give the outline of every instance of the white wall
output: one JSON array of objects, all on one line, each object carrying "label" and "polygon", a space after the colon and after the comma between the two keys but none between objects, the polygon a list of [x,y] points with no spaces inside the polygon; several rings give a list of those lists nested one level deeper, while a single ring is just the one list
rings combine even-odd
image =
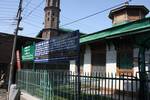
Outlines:
[{"label": "white wall", "polygon": [[133,73],[135,77],[137,75],[135,74],[139,71],[138,68],[138,58],[139,48],[134,48],[133,51]]},{"label": "white wall", "polygon": [[146,71],[150,71],[150,49],[148,50],[146,50],[145,55],[145,61],[146,67]]},{"label": "white wall", "polygon": [[77,73],[77,69],[76,62],[75,60],[71,60],[70,62],[70,66],[69,70],[73,73]]},{"label": "white wall", "polygon": [[84,56],[84,60],[83,69],[83,73],[87,72],[85,73],[91,73],[92,71],[91,58],[91,49],[89,45],[86,45],[85,53]]},{"label": "white wall", "polygon": [[115,46],[113,45],[109,45],[111,46],[106,46],[106,73],[111,73],[115,74],[117,69],[116,70],[117,66],[117,53],[115,49]]},{"label": "white wall", "polygon": [[[83,63],[84,61],[83,68],[83,73],[87,72],[85,73],[91,73],[92,71],[91,58],[91,49],[89,45],[86,45],[84,56],[84,60]],[[71,60],[70,62],[70,66],[69,71],[74,72],[72,73],[77,73],[77,68],[75,60]]]}]

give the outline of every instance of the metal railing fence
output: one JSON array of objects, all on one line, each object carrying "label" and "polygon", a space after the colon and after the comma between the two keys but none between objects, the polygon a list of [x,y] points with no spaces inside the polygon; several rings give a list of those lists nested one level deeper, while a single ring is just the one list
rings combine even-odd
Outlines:
[{"label": "metal railing fence", "polygon": [[[122,74],[118,76],[118,75],[106,73],[102,74],[103,73],[92,73],[94,74],[84,73],[85,74],[79,76],[75,73],[67,72],[61,72],[53,71],[55,72],[44,70],[35,70],[37,71],[29,70],[22,70],[17,72],[17,85],[21,90],[39,98],[43,100],[138,100],[141,95],[140,88],[140,80],[137,76],[138,74],[135,76],[131,76],[132,74],[130,73]],[[147,85],[147,93],[141,94],[147,97],[147,100],[150,100],[150,79],[148,78],[145,80],[141,80],[144,81]],[[80,81],[78,81],[78,78],[80,78]],[[78,86],[79,87],[81,88],[79,90]]]}]

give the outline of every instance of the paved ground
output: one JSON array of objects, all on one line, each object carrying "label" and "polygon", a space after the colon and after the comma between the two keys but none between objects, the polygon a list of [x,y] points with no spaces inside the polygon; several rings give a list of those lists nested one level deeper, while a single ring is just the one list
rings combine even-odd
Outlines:
[{"label": "paved ground", "polygon": [[4,89],[0,88],[0,100],[7,100],[7,93],[6,89]]},{"label": "paved ground", "polygon": [[25,92],[21,92],[20,100],[40,100],[40,99],[29,94]]}]

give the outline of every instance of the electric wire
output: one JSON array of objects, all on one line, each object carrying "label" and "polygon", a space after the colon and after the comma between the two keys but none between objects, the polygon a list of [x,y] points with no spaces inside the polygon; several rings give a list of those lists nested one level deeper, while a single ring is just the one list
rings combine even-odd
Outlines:
[{"label": "electric wire", "polygon": [[[68,20],[72,21],[73,19],[67,17],[66,18],[63,14],[62,17]],[[93,27],[92,25],[91,25],[84,23],[83,26],[89,27]],[[99,27],[95,26],[94,27],[97,27],[97,28]],[[73,26],[75,26],[74,24]],[[78,26],[77,24],[76,26]]]},{"label": "electric wire", "polygon": [[16,19],[1,19],[0,17],[0,20],[18,20]]},{"label": "electric wire", "polygon": [[[9,31],[9,34],[11,30],[14,30],[14,25],[16,25],[16,20],[17,20],[14,14],[16,14],[16,10],[19,9],[15,7],[18,6],[18,1],[13,1],[15,0],[11,1],[13,0],[4,0],[6,1],[1,2],[3,1],[0,2],[1,5],[0,10],[1,14],[0,17],[1,25],[4,27],[8,27],[6,28],[1,29],[6,31],[4,32]],[[14,6],[11,6],[12,5]]]},{"label": "electric wire", "polygon": [[117,7],[122,5],[126,3],[129,3],[131,0],[124,2],[116,5],[112,7],[110,7],[101,11],[91,14],[87,16],[83,17],[71,22],[61,25],[59,26],[61,27],[65,26],[78,22],[86,19],[94,16],[98,14],[102,13],[106,11]]},{"label": "electric wire", "polygon": [[39,26],[34,24],[27,21],[23,21],[23,23],[25,23],[31,26],[33,26],[37,28],[41,28],[43,26]]},{"label": "electric wire", "polygon": [[28,17],[38,8],[44,3],[44,0],[41,0],[43,1],[39,3],[35,8],[30,11],[27,15],[23,16],[25,20],[27,17]]},{"label": "electric wire", "polygon": [[[41,28],[43,24],[41,26],[36,24],[33,24],[33,22],[35,23],[39,23],[36,21],[32,19],[37,19],[35,18],[39,19],[39,17],[41,20],[41,16],[40,15],[42,14],[38,14],[39,12],[39,11],[35,13],[32,13],[38,10],[37,9],[43,4],[44,0],[41,1],[38,5],[33,7],[33,6],[29,4],[33,4],[32,3],[33,0],[28,1],[24,0],[26,1],[26,5],[24,7],[22,11],[27,10],[28,7],[28,10],[31,10],[30,12],[26,14],[22,17],[23,19],[22,24],[25,23],[23,24],[27,24],[33,27],[40,28]],[[76,20],[70,22],[68,21],[70,23],[67,23],[59,26],[61,27],[68,26],[66,25],[71,25],[71,23],[74,27],[73,23],[75,23],[81,21],[85,19],[89,19],[88,18],[104,12],[108,10],[112,9],[121,5],[125,3],[121,3],[121,4],[116,5],[112,7],[106,9],[92,14],[82,18],[80,18]],[[7,20],[11,19],[13,18],[9,17],[4,20]],[[4,19],[0,17],[0,20]],[[126,2],[128,2],[132,1],[130,0],[128,1]],[[31,6],[34,8],[32,10]],[[11,13],[13,12],[9,11],[8,14],[10,12]],[[29,17],[30,19],[26,19]],[[73,19],[67,18],[71,20]],[[3,11],[4,13],[6,12],[4,11]],[[37,21],[41,22],[39,20]],[[5,8],[8,9],[10,8]],[[43,9],[42,11],[44,11]],[[15,13],[14,11],[13,13]],[[33,20],[31,21],[29,20]],[[1,1],[3,0],[0,0]],[[15,22],[15,19],[14,20]]]},{"label": "electric wire", "polygon": [[32,1],[33,0],[31,0],[28,2],[27,3],[22,10],[23,11],[27,8]]}]

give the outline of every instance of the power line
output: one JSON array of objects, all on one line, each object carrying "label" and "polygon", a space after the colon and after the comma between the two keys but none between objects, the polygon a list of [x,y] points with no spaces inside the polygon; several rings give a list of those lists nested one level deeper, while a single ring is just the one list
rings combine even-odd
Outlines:
[{"label": "power line", "polygon": [[[16,21],[18,20],[15,20],[11,22],[8,26],[8,31],[12,26],[16,25]],[[13,19],[17,19],[15,14],[13,18]]]},{"label": "power line", "polygon": [[32,23],[25,21],[22,22],[25,23],[31,26],[33,26],[37,28],[41,28],[41,27]]},{"label": "power line", "polygon": [[[0,9],[0,12],[5,13],[9,13],[10,12],[11,13],[15,11],[13,10],[17,10],[17,8],[7,8],[9,9],[5,8],[4,9]],[[15,13],[16,13],[17,12],[15,12]]]},{"label": "power line", "polygon": [[122,5],[126,3],[129,3],[131,0],[124,2],[116,5],[112,7],[106,9],[95,13],[84,17],[82,18],[80,18],[74,21],[61,25],[60,27],[66,26],[80,21],[88,18],[96,15],[102,13],[106,11],[117,7]]},{"label": "power line", "polygon": [[6,2],[10,2],[14,4],[15,4],[19,1],[14,2],[16,1],[6,1],[4,2],[0,2],[2,4],[9,4]]},{"label": "power line", "polygon": [[17,25],[17,21],[16,14],[18,7],[16,6],[19,6],[18,1],[19,0],[2,0],[4,1],[0,0],[0,6],[1,4],[0,9],[0,14],[1,12],[0,18],[1,24],[0,25],[7,27],[6,26],[8,27],[4,29],[9,32],[12,30],[14,30],[15,27],[13,27]]},{"label": "power line", "polygon": [[[24,21],[29,21],[33,23],[33,22],[37,23],[40,22],[44,22],[42,18],[43,17],[36,17],[30,16],[30,19],[24,19]],[[40,18],[40,19],[39,20],[39,18]]]},{"label": "power line", "polygon": [[[72,21],[73,19],[66,17],[62,15],[62,17],[68,20]],[[93,27],[92,25],[90,25],[86,23],[85,23],[82,25],[89,27]],[[99,27],[95,26],[94,27],[97,27],[97,28]],[[75,24],[74,25],[75,27]]]},{"label": "power line", "polygon": [[26,10],[24,9],[27,8],[32,1],[33,0],[31,0],[28,2],[27,3],[23,9],[22,11]]},{"label": "power line", "polygon": [[[28,5],[28,10],[30,11],[30,10],[33,10],[35,8],[35,4],[33,4],[31,1],[30,5]],[[43,9],[38,9],[38,12],[39,12],[39,10],[41,11],[45,11]],[[26,10],[27,7],[25,7],[24,12]],[[34,5],[34,6],[33,6]],[[37,10],[37,9],[36,10]]]},{"label": "power line", "polygon": [[31,15],[34,11],[44,3],[44,0],[41,0],[43,1],[38,4],[40,5],[38,5],[27,14],[29,15],[23,16],[24,18],[25,19]]},{"label": "power line", "polygon": [[1,19],[0,17],[0,20],[18,20],[16,19]]},{"label": "power line", "polygon": [[[0,7],[0,11],[1,11],[1,13],[3,13],[3,16],[5,15],[5,16],[10,16],[10,14],[11,14],[11,16],[13,15],[11,13],[17,13],[15,11],[11,11],[14,10],[13,6],[8,6],[6,7],[6,6],[4,6],[4,5],[7,5],[7,4],[4,4],[3,6]],[[42,3],[41,3],[37,6],[36,7],[34,6],[32,9],[30,8],[29,10],[31,9],[32,10],[32,12],[30,12],[30,15],[32,14],[33,16],[30,16],[33,17],[32,19],[38,19],[38,18],[41,18],[41,16],[40,15],[43,15],[41,13],[37,12],[37,13],[33,13],[34,10],[37,10],[37,7],[40,6],[44,2],[44,0],[42,1]],[[31,3],[31,1],[33,1],[33,0],[28,0],[28,1],[26,1],[26,5],[24,6],[23,10],[25,10],[28,7],[29,8],[29,5]],[[11,20],[13,18],[7,17],[6,19],[4,16],[3,18],[0,18],[1,22],[2,20]],[[3,2],[3,3],[6,3],[6,2]],[[11,10],[10,12],[9,10]],[[4,14],[5,12],[6,14]],[[39,13],[38,15],[37,13]],[[35,16],[34,18],[33,16]],[[29,15],[26,15],[29,16]],[[3,10],[3,9],[5,9]],[[6,15],[6,14],[8,14]],[[8,1],[8,0],[7,0]],[[2,9],[1,9],[2,8]],[[38,20],[39,21],[39,20]],[[43,22],[43,21],[42,22]],[[8,26],[9,26],[9,25]]]},{"label": "power line", "polygon": [[[41,18],[44,16],[40,16],[45,14],[42,14],[38,13],[40,14],[34,13],[31,14],[33,15],[29,17],[33,17],[36,18],[34,17],[38,18],[36,17]],[[27,19],[27,18],[26,17],[26,19]],[[24,18],[24,20],[25,20],[25,19]]]},{"label": "power line", "polygon": [[0,10],[8,9],[8,10],[12,9],[10,10],[14,9],[18,9],[16,8],[14,8],[10,7],[12,8],[8,7],[10,8],[4,7],[0,7]]},{"label": "power line", "polygon": [[8,14],[6,15],[17,13],[15,12],[11,10],[12,11],[8,10],[10,11],[0,11],[2,15],[2,12],[4,16],[5,15]]},{"label": "power line", "polygon": [[8,28],[8,24],[11,24],[11,22],[0,22],[2,23],[1,26],[6,25]]},{"label": "power line", "polygon": [[11,19],[9,18],[14,19],[16,18],[11,18],[14,16],[10,17],[1,17],[0,15],[0,19]]},{"label": "power line", "polygon": [[[32,6],[35,5],[35,4],[32,3],[33,0],[30,0],[29,2],[26,3],[25,7],[23,8],[23,11],[28,7],[28,10],[31,10],[35,8],[35,6]],[[30,3],[30,6],[29,6]],[[30,8],[29,8],[30,7]]]}]

